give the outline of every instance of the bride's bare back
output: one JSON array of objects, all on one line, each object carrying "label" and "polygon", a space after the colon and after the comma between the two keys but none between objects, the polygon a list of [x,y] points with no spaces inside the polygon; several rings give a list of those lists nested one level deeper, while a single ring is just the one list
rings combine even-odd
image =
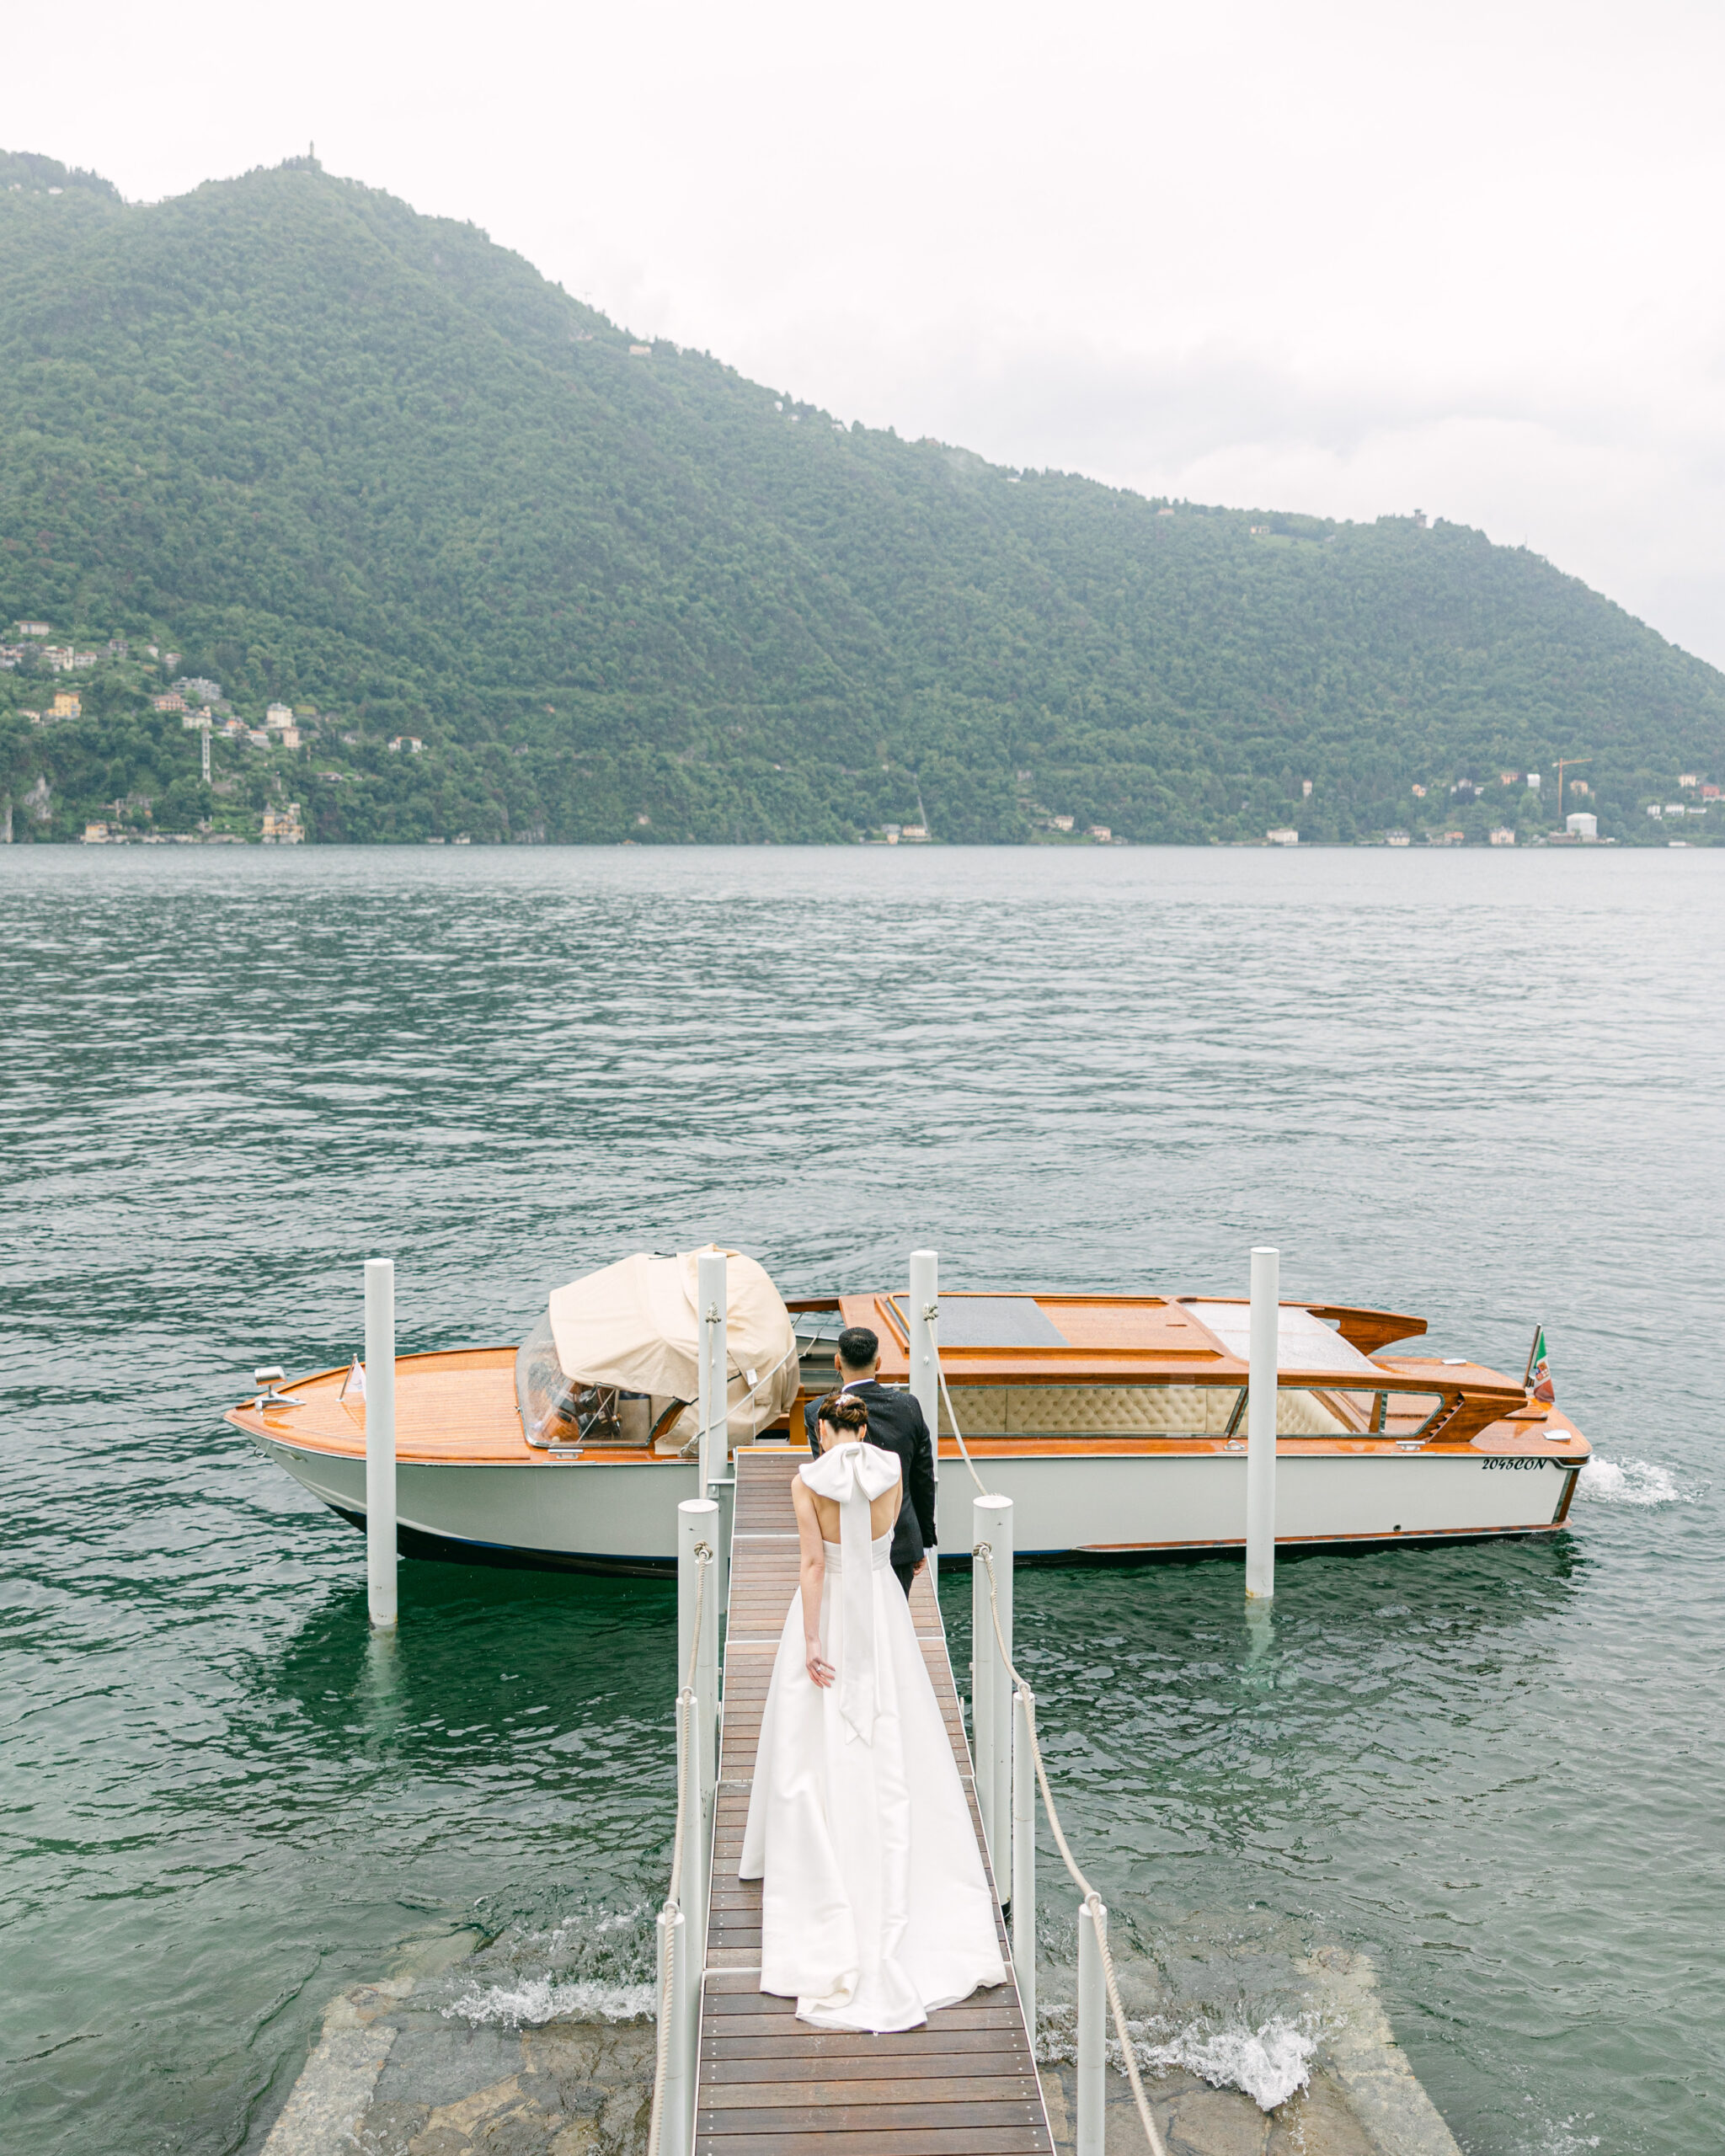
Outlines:
[{"label": "bride's bare back", "polygon": [[[792,1494],[799,1539],[799,1585],[804,1614],[805,1664],[811,1680],[823,1689],[833,1682],[833,1668],[825,1657],[819,1629],[825,1567],[825,1545],[841,1543],[841,1507],[836,1500],[811,1492],[798,1475],[792,1480]],[[900,1508],[903,1481],[900,1478],[872,1501],[870,1508],[870,1540],[876,1540],[893,1529]],[[859,1416],[856,1427],[830,1428],[824,1417],[819,1426],[824,1445],[867,1440],[867,1427]]]},{"label": "bride's bare back", "polygon": [[[841,1508],[834,1499],[810,1492],[799,1477],[793,1481],[793,1500],[799,1529],[806,1546],[805,1517],[811,1515],[814,1531],[820,1542],[837,1545],[841,1538]],[[870,1538],[876,1540],[895,1525],[900,1508],[901,1485],[896,1482],[870,1503]]]}]

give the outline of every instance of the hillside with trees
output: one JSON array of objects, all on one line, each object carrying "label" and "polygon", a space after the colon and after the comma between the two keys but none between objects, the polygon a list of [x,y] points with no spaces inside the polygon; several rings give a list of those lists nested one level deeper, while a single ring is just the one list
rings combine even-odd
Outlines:
[{"label": "hillside with trees", "polygon": [[[1574,756],[1602,835],[1662,840],[1646,806],[1680,800],[1679,780],[1725,778],[1725,679],[1544,560],[1457,526],[1402,517],[1366,525],[1151,500],[1063,472],[1002,470],[959,448],[850,425],[697,351],[641,343],[481,234],[297,162],[148,206],[43,157],[0,155],[0,757],[16,841],[72,837],[98,814],[131,828],[255,835],[263,808],[293,798],[316,841],[845,841],[923,820],[940,841],[1063,841],[1056,819],[1137,841],[1256,841],[1284,825],[1309,841],[1561,827],[1556,759]],[[151,701],[190,677],[219,685],[211,792],[182,715]],[[296,713],[297,746],[252,739],[271,702]],[[49,715],[68,688],[77,715]]]}]

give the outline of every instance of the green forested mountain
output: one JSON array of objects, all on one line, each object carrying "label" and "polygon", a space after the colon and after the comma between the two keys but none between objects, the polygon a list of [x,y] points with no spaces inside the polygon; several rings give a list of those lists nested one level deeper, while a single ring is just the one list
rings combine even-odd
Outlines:
[{"label": "green forested mountain", "polygon": [[[79,672],[80,718],[31,723],[53,691],[34,654],[0,676],[0,775],[19,838],[67,835],[104,801],[147,798],[158,827],[243,819],[291,795],[315,838],[841,839],[925,814],[938,840],[1017,840],[1059,814],[1138,840],[1260,839],[1273,823],[1317,839],[1556,820],[1555,759],[1583,754],[1602,830],[1652,838],[1644,803],[1670,798],[1681,773],[1725,776],[1725,679],[1539,558],[1458,526],[1386,519],[1368,526],[1151,501],[1064,473],[1005,472],[962,450],[845,425],[699,353],[634,341],[470,227],[433,219],[302,162],[145,207],[45,158],[0,156],[0,637],[38,621],[67,646],[127,639],[131,654]],[[217,743],[216,801],[200,792],[195,739],[147,700],[175,675],[210,676],[237,714],[257,721],[272,698],[320,715],[297,751]],[[1482,781],[1484,798],[1457,811],[1459,778]],[[1537,800],[1499,773],[1546,773]]]}]

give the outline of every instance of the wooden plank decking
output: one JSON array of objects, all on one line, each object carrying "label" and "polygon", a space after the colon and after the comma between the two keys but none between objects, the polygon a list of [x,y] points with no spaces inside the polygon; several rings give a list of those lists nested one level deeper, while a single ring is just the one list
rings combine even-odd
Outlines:
[{"label": "wooden plank decking", "polygon": [[[1053,2144],[996,1897],[996,1917],[1009,1982],[933,2015],[922,2030],[880,2036],[817,2030],[794,2019],[794,2002],[760,1992],[761,1886],[737,1876],[760,1724],[777,1642],[797,1580],[798,1545],[789,1494],[790,1480],[804,1452],[740,1451],[724,1681],[724,1708],[697,2096],[696,2156],[1053,2156]],[[915,1583],[912,1611],[981,1844],[966,1739],[935,1597],[925,1575]]]}]

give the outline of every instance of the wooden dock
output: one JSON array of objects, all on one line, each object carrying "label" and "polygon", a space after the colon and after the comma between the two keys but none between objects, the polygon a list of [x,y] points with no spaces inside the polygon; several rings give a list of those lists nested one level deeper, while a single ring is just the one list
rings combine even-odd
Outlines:
[{"label": "wooden dock", "polygon": [[[1053,2142],[1017,1989],[997,1894],[994,1906],[1008,1983],[932,2015],[923,2029],[878,2036],[819,2030],[795,2019],[793,2001],[760,1992],[761,1883],[737,1878],[760,1726],[775,1654],[798,1576],[798,1546],[789,1481],[807,1453],[764,1449],[739,1452],[705,1980],[699,2036],[695,2146],[697,2156],[1053,2156]],[[970,1758],[936,1600],[926,1574],[916,1582],[911,1608],[987,1865],[974,1791]]]}]

